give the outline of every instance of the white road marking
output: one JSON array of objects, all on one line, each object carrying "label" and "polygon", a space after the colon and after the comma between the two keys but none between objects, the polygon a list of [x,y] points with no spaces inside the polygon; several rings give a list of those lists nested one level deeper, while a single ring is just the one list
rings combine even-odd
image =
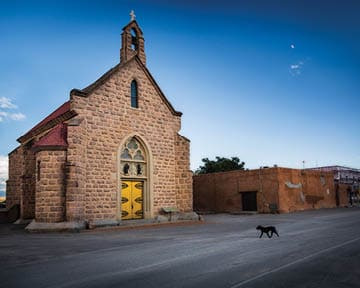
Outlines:
[{"label": "white road marking", "polygon": [[301,262],[313,257],[317,256],[328,251],[342,247],[352,243],[360,240],[360,237],[353,239],[337,245],[333,246],[327,248],[312,254],[296,260],[292,262],[285,264],[274,269],[260,274],[254,277],[248,279],[244,281],[238,283],[230,287],[231,288],[235,288],[240,287],[253,281],[261,278],[272,273],[274,273]]}]

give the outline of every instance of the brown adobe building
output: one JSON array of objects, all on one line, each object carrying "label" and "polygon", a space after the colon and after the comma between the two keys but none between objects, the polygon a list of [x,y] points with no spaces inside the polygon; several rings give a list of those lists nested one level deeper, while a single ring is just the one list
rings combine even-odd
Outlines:
[{"label": "brown adobe building", "polygon": [[[252,170],[240,170],[224,172],[194,175],[193,179],[194,203],[194,210],[198,212],[207,212],[220,213],[224,212],[233,213],[244,213],[244,211],[256,211],[262,213],[269,213],[274,212],[285,213],[312,209],[342,207],[348,205],[348,199],[345,193],[341,191],[336,191],[334,183],[333,173],[324,171],[291,169],[287,168],[274,167],[272,168],[263,168]],[[340,192],[337,198],[337,192]]]},{"label": "brown adobe building", "polygon": [[34,219],[38,222],[52,223],[63,222],[115,223],[128,219],[151,219],[158,215],[163,207],[171,207],[182,212],[192,211],[192,176],[189,163],[189,140],[178,133],[181,127],[181,112],[177,112],[165,96],[147,68],[143,34],[136,20],[132,19],[130,23],[123,28],[119,63],[96,81],[82,90],[74,89],[70,91],[70,99],[29,131],[18,139],[21,145],[9,154],[9,179],[7,183],[7,209],[20,204],[20,219]]}]

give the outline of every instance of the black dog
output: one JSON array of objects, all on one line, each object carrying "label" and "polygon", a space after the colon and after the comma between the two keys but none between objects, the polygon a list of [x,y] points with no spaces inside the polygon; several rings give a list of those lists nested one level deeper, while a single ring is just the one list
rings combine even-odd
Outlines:
[{"label": "black dog", "polygon": [[261,230],[261,233],[259,238],[261,238],[263,235],[263,233],[266,233],[269,239],[270,238],[275,234],[279,237],[279,235],[275,227],[273,226],[268,226],[266,227],[259,225],[255,228],[258,230]]}]

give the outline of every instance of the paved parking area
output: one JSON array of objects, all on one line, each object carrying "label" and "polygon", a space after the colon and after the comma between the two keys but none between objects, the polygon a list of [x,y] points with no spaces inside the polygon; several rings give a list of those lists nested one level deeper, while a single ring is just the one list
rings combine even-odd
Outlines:
[{"label": "paved parking area", "polygon": [[[76,233],[31,234],[24,232],[21,226],[0,224],[0,287],[234,287],[311,287],[359,287],[360,279],[360,208],[343,209],[330,209],[277,215],[261,214],[251,216],[222,214],[218,215],[206,215],[203,223],[191,225],[187,224],[125,229],[99,230]],[[280,238],[258,238],[259,232],[254,228],[259,224],[276,226],[280,234]]]}]

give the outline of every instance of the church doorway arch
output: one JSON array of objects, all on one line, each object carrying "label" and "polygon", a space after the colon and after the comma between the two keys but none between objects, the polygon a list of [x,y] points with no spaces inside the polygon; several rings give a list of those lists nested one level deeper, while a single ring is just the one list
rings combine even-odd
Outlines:
[{"label": "church doorway arch", "polygon": [[151,205],[150,172],[150,159],[147,145],[137,136],[130,136],[124,141],[119,150],[119,190],[118,205],[119,217],[121,220],[142,219],[151,217]]}]

